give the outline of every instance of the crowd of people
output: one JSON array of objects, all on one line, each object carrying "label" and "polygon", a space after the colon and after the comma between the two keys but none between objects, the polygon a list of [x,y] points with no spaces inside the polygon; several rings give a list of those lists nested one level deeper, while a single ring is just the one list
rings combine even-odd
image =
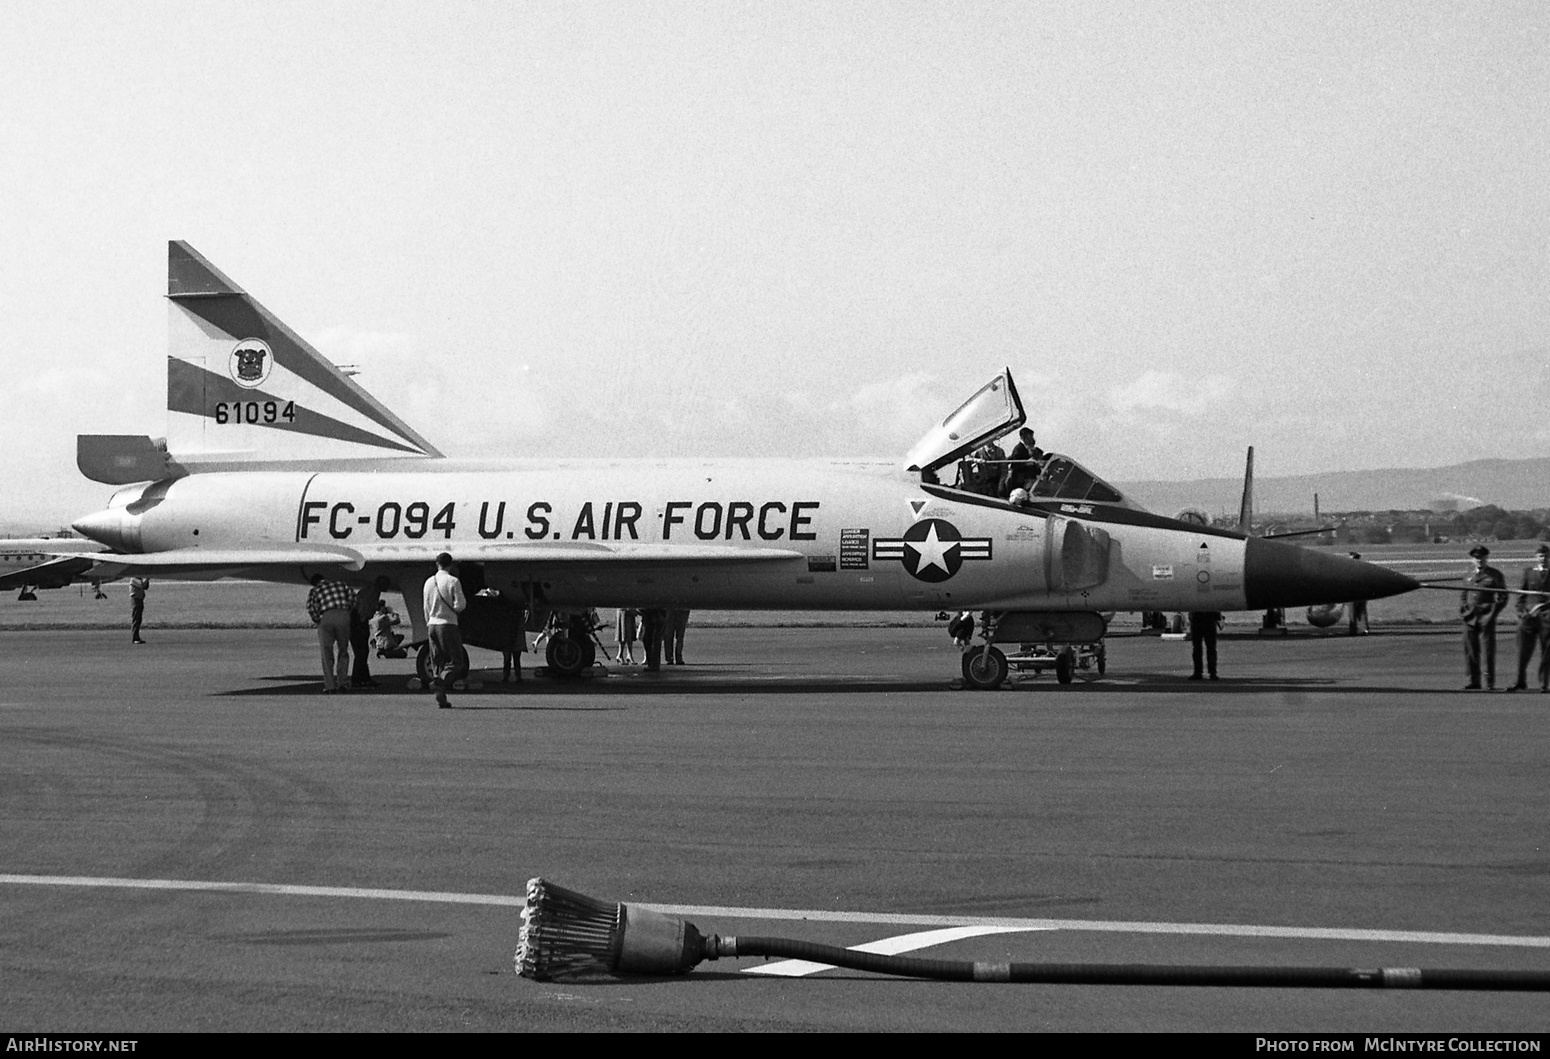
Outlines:
[{"label": "crowd of people", "polygon": [[[1550,543],[1537,546],[1534,565],[1524,569],[1518,591],[1509,591],[1504,574],[1488,564],[1490,549],[1481,543],[1468,552],[1474,564],[1459,603],[1467,678],[1465,690],[1496,689],[1496,634],[1498,618],[1514,595],[1518,619],[1516,680],[1506,691],[1528,691],[1528,668],[1537,651],[1540,660],[1535,673],[1540,693],[1550,693]],[[400,618],[381,597],[391,582],[384,576],[358,591],[340,580],[315,573],[305,607],[317,631],[325,695],[379,686],[370,673],[370,657],[404,658],[407,654]],[[439,554],[434,574],[425,580],[422,597],[430,651],[430,684],[439,707],[450,707],[447,691],[468,673],[459,620],[469,604],[450,553]],[[684,641],[691,611],[678,608],[620,608],[616,614],[614,662],[657,671],[661,664],[684,665]],[[1192,647],[1192,680],[1219,680],[1217,637],[1224,616],[1217,611],[1188,614],[1188,632]],[[479,594],[496,596],[508,611],[503,645],[503,681],[521,680],[520,655],[527,651],[524,608],[487,589]],[[149,579],[134,576],[130,582],[132,644],[145,644],[141,634]],[[1034,445],[1033,432],[1026,428],[1009,467],[1044,456]],[[1365,603],[1350,603],[1348,631],[1353,635],[1371,632]],[[972,618],[951,635],[966,647],[973,628]],[[592,611],[587,627],[591,636],[601,625]],[[641,660],[634,657],[637,643],[641,648]],[[1026,493],[1020,484],[1013,491]]]},{"label": "crowd of people", "polygon": [[[657,671],[661,664],[684,665],[683,647],[691,611],[685,608],[651,609],[622,608],[616,613],[614,661],[626,665],[641,665],[648,671]],[[634,649],[637,642],[641,647],[642,658],[637,662]]]},{"label": "crowd of people", "polygon": [[[306,609],[318,633],[324,695],[379,686],[370,673],[370,656],[400,658],[407,656],[400,618],[380,596],[391,584],[384,576],[358,591],[341,580],[320,574],[313,574]],[[437,555],[435,572],[424,582],[421,600],[426,623],[429,651],[428,684],[440,708],[450,708],[449,694],[468,673],[468,660],[460,623],[470,604],[450,553]],[[616,615],[614,660],[625,665],[642,664],[647,671],[657,671],[662,663],[684,666],[684,642],[690,616],[689,609],[623,609]],[[526,608],[492,589],[482,589],[475,595],[488,598],[495,609],[483,614],[487,637],[499,641],[503,657],[502,682],[522,679],[520,656],[527,651]],[[593,636],[601,625],[593,611],[578,624],[571,618],[554,618],[535,643],[535,647],[563,627],[569,634]],[[134,629],[137,642],[142,603],[138,601]],[[641,662],[635,662],[635,644],[642,647]]]}]

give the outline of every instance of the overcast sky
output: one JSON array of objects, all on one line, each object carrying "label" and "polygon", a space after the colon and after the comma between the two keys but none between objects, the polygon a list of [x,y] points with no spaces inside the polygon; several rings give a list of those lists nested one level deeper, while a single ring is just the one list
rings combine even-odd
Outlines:
[{"label": "overcast sky", "polygon": [[83,3],[11,0],[0,15],[0,388],[8,451],[0,466],[0,523],[98,508],[112,489],[83,480],[73,465],[76,433],[165,433],[166,241],[185,239],[451,455],[902,455],[926,428],[1003,365],[1012,367],[1040,439],[1114,480],[1236,475],[1251,443],[1260,476],[1545,455],[1550,435],[1550,4],[1313,2],[703,3]]}]

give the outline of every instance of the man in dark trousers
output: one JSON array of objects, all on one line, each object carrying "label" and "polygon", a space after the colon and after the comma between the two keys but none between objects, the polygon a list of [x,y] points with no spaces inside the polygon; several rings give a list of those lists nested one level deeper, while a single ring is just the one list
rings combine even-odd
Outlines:
[{"label": "man in dark trousers", "polygon": [[1191,612],[1189,615],[1190,637],[1192,644],[1193,672],[1189,679],[1194,680],[1203,680],[1202,667],[1202,655],[1204,651],[1206,669],[1210,680],[1215,681],[1219,679],[1217,672],[1217,630],[1222,617],[1221,612]]},{"label": "man in dark trousers", "polygon": [[437,571],[423,583],[422,602],[431,648],[431,686],[435,691],[435,698],[439,708],[450,708],[450,702],[445,692],[467,673],[458,616],[467,608],[467,600],[462,588],[452,556],[444,551],[436,556]]},{"label": "man in dark trousers", "polygon": [[[1360,635],[1366,635],[1370,633],[1370,622],[1368,617],[1367,600],[1354,600],[1349,603],[1348,635],[1358,635],[1360,624]],[[1361,553],[1351,550],[1348,554],[1351,559],[1361,560]]]},{"label": "man in dark trousers", "polygon": [[1474,571],[1463,580],[1474,586],[1462,592],[1459,610],[1464,627],[1464,646],[1468,675],[1465,691],[1481,689],[1482,658],[1484,663],[1485,685],[1488,690],[1495,690],[1496,623],[1498,615],[1506,603],[1507,595],[1493,590],[1507,587],[1501,572],[1485,563],[1490,550],[1483,545],[1476,545],[1469,553],[1474,562]]},{"label": "man in dark trousers", "polygon": [[659,608],[646,608],[641,610],[641,636],[645,652],[645,670],[653,672],[660,670],[664,637],[664,628],[666,621],[666,611]]},{"label": "man in dark trousers", "polygon": [[1550,543],[1538,545],[1535,565],[1524,569],[1521,587],[1528,592],[1541,592],[1545,594],[1517,596],[1516,608],[1519,616],[1517,681],[1509,691],[1527,690],[1526,680],[1527,668],[1537,646],[1540,652],[1538,675],[1541,694],[1550,691]]},{"label": "man in dark trousers", "polygon": [[668,664],[684,665],[683,649],[685,634],[691,611],[686,608],[669,608],[664,613],[664,622],[662,632],[662,649],[663,661]]},{"label": "man in dark trousers", "polygon": [[379,575],[372,585],[358,591],[351,613],[350,644],[353,660],[349,687],[359,689],[377,687],[379,683],[371,677],[369,663],[371,630],[370,621],[375,616],[382,591],[391,585],[387,577]]},{"label": "man in dark trousers", "polygon": [[144,612],[145,599],[149,584],[149,579],[141,577],[132,577],[130,582],[131,610],[131,622],[132,644],[141,644],[145,643],[140,634]]}]

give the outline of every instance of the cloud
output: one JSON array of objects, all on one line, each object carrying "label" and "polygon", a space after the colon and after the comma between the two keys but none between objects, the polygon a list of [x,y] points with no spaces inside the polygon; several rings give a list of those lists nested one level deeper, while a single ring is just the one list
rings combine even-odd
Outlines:
[{"label": "cloud", "polygon": [[872,455],[900,454],[934,423],[939,421],[970,393],[972,388],[944,384],[937,376],[924,372],[908,372],[895,377],[871,383],[838,394],[798,390],[785,392],[778,397],[788,443],[803,440],[818,442],[814,453]]},{"label": "cloud", "polygon": [[1198,416],[1231,395],[1234,385],[1228,376],[1217,374],[1188,378],[1174,372],[1148,371],[1126,384],[1110,389],[1107,399],[1111,410],[1120,413],[1155,410],[1176,413],[1186,416]]},{"label": "cloud", "polygon": [[859,416],[866,422],[880,428],[892,427],[902,423],[922,431],[952,410],[952,403],[968,396],[967,392],[955,395],[932,374],[917,371],[866,385],[826,404],[825,409],[831,413]]},{"label": "cloud", "polygon": [[55,398],[117,388],[117,384],[106,371],[74,366],[55,367],[45,368],[33,374],[22,376],[15,384],[20,393],[29,398]]},{"label": "cloud", "polygon": [[355,369],[355,381],[425,437],[450,455],[521,454],[521,440],[549,428],[550,418],[544,409],[563,406],[531,375],[529,365],[506,357],[469,369],[476,359],[457,349],[424,350],[418,337],[412,333],[360,330],[338,326],[321,329],[311,340],[318,350],[333,363]]},{"label": "cloud", "polygon": [[354,329],[341,326],[333,326],[322,329],[311,336],[312,343],[326,356],[337,363],[351,363],[381,359],[391,360],[417,355],[417,341],[413,335],[400,332],[382,332]]}]

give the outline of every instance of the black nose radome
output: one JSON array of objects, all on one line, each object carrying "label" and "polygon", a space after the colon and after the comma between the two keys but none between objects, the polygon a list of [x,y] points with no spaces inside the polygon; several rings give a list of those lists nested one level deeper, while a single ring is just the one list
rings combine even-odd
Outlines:
[{"label": "black nose radome", "polygon": [[1419,582],[1407,576],[1371,563],[1292,544],[1249,538],[1246,543],[1245,562],[1245,596],[1249,610],[1378,599],[1410,591],[1419,587]]}]

